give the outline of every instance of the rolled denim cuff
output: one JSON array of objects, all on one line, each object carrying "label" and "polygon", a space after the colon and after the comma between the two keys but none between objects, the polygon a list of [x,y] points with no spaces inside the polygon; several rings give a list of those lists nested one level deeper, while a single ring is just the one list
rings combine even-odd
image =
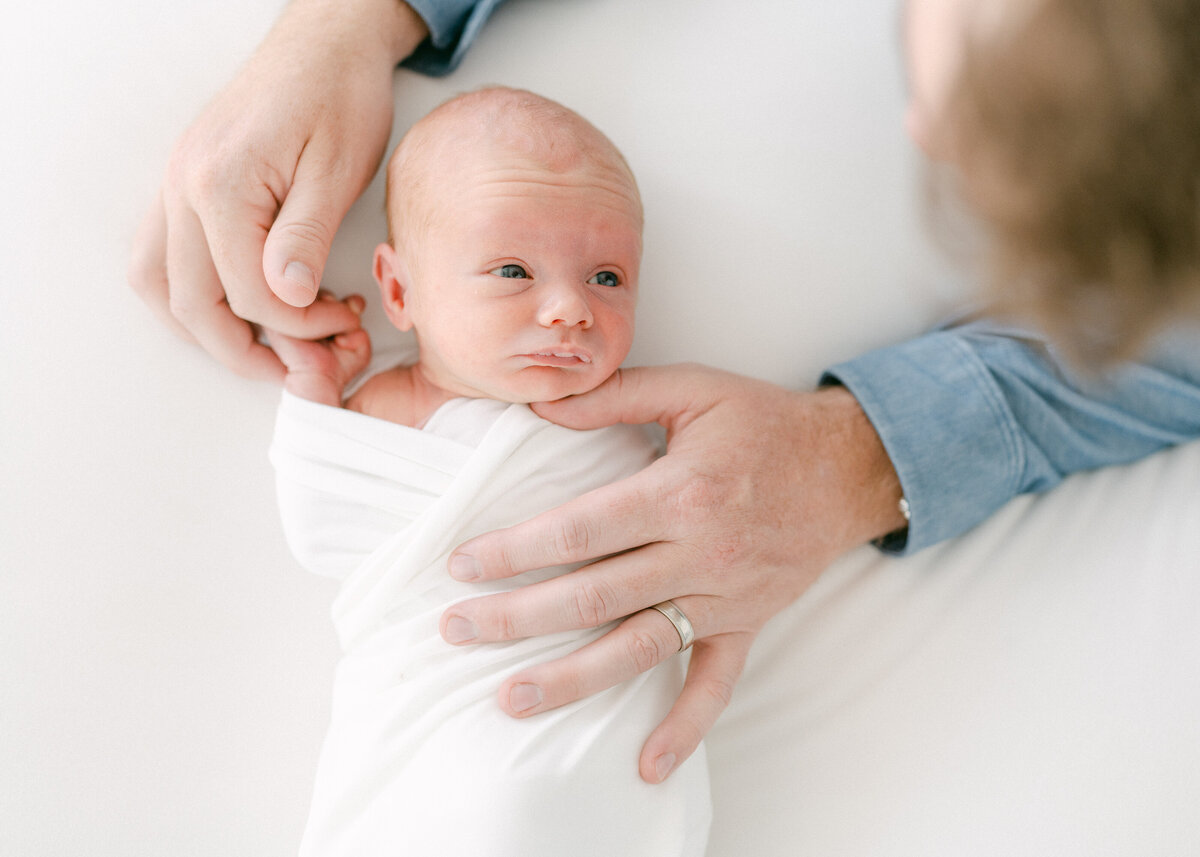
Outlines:
[{"label": "rolled denim cuff", "polygon": [[429,35],[408,58],[401,63],[401,67],[432,76],[443,76],[456,69],[490,15],[504,0],[406,0],[425,22],[429,30]]},{"label": "rolled denim cuff", "polygon": [[888,553],[909,554],[969,530],[1018,493],[1023,464],[1019,430],[992,375],[976,354],[953,334],[941,330],[896,346],[880,349],[828,369],[820,383],[843,385],[855,396],[880,437],[898,475],[911,515],[907,532],[880,540],[879,546]]}]

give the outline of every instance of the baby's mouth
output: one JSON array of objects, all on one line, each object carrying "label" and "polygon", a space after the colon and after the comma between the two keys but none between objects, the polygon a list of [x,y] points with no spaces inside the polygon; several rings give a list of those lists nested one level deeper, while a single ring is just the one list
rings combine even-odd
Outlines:
[{"label": "baby's mouth", "polygon": [[525,356],[537,363],[555,366],[574,366],[592,363],[592,357],[584,352],[554,349],[530,353]]}]

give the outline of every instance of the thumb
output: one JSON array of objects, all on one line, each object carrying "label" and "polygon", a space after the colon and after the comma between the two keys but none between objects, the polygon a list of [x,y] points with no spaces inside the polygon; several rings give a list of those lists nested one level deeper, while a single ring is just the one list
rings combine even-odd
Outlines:
[{"label": "thumb", "polygon": [[263,271],[270,289],[284,302],[297,307],[309,306],[316,297],[335,233],[354,200],[354,195],[346,193],[345,184],[335,181],[336,172],[329,163],[315,169],[316,156],[311,156],[298,164],[295,177],[266,239],[263,252]]},{"label": "thumb", "polygon": [[534,404],[532,408],[539,416],[569,428],[578,429],[593,429],[621,422],[636,424],[657,422],[671,431],[684,421],[709,408],[719,397],[719,392],[729,377],[726,373],[693,364],[680,364],[668,366],[619,369],[599,387],[587,393],[551,402]]}]

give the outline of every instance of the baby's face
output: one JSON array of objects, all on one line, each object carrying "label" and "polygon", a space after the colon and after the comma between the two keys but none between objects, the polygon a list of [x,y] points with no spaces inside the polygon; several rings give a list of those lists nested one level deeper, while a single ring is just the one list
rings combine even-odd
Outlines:
[{"label": "baby's face", "polygon": [[519,402],[549,401],[591,390],[611,375],[625,357],[632,342],[641,247],[640,210],[635,191],[618,171],[586,165],[567,172],[552,172],[517,156],[491,156],[460,161],[441,174],[454,177],[435,185],[431,227],[399,246],[410,245],[405,313],[416,330],[420,349],[420,368],[430,382],[454,394]]}]

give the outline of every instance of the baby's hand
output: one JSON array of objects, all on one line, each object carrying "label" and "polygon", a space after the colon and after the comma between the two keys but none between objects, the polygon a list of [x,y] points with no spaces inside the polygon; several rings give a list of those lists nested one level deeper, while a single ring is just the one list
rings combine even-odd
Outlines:
[{"label": "baby's hand", "polygon": [[[343,392],[348,383],[367,366],[371,353],[370,339],[365,329],[360,328],[322,340],[315,341],[292,338],[275,331],[267,331],[270,344],[286,368],[285,389],[292,394],[308,400],[337,407],[342,405]],[[357,315],[361,315],[366,303],[361,296],[351,295],[343,303]],[[323,291],[318,296],[317,301],[337,302],[335,296]]]}]

